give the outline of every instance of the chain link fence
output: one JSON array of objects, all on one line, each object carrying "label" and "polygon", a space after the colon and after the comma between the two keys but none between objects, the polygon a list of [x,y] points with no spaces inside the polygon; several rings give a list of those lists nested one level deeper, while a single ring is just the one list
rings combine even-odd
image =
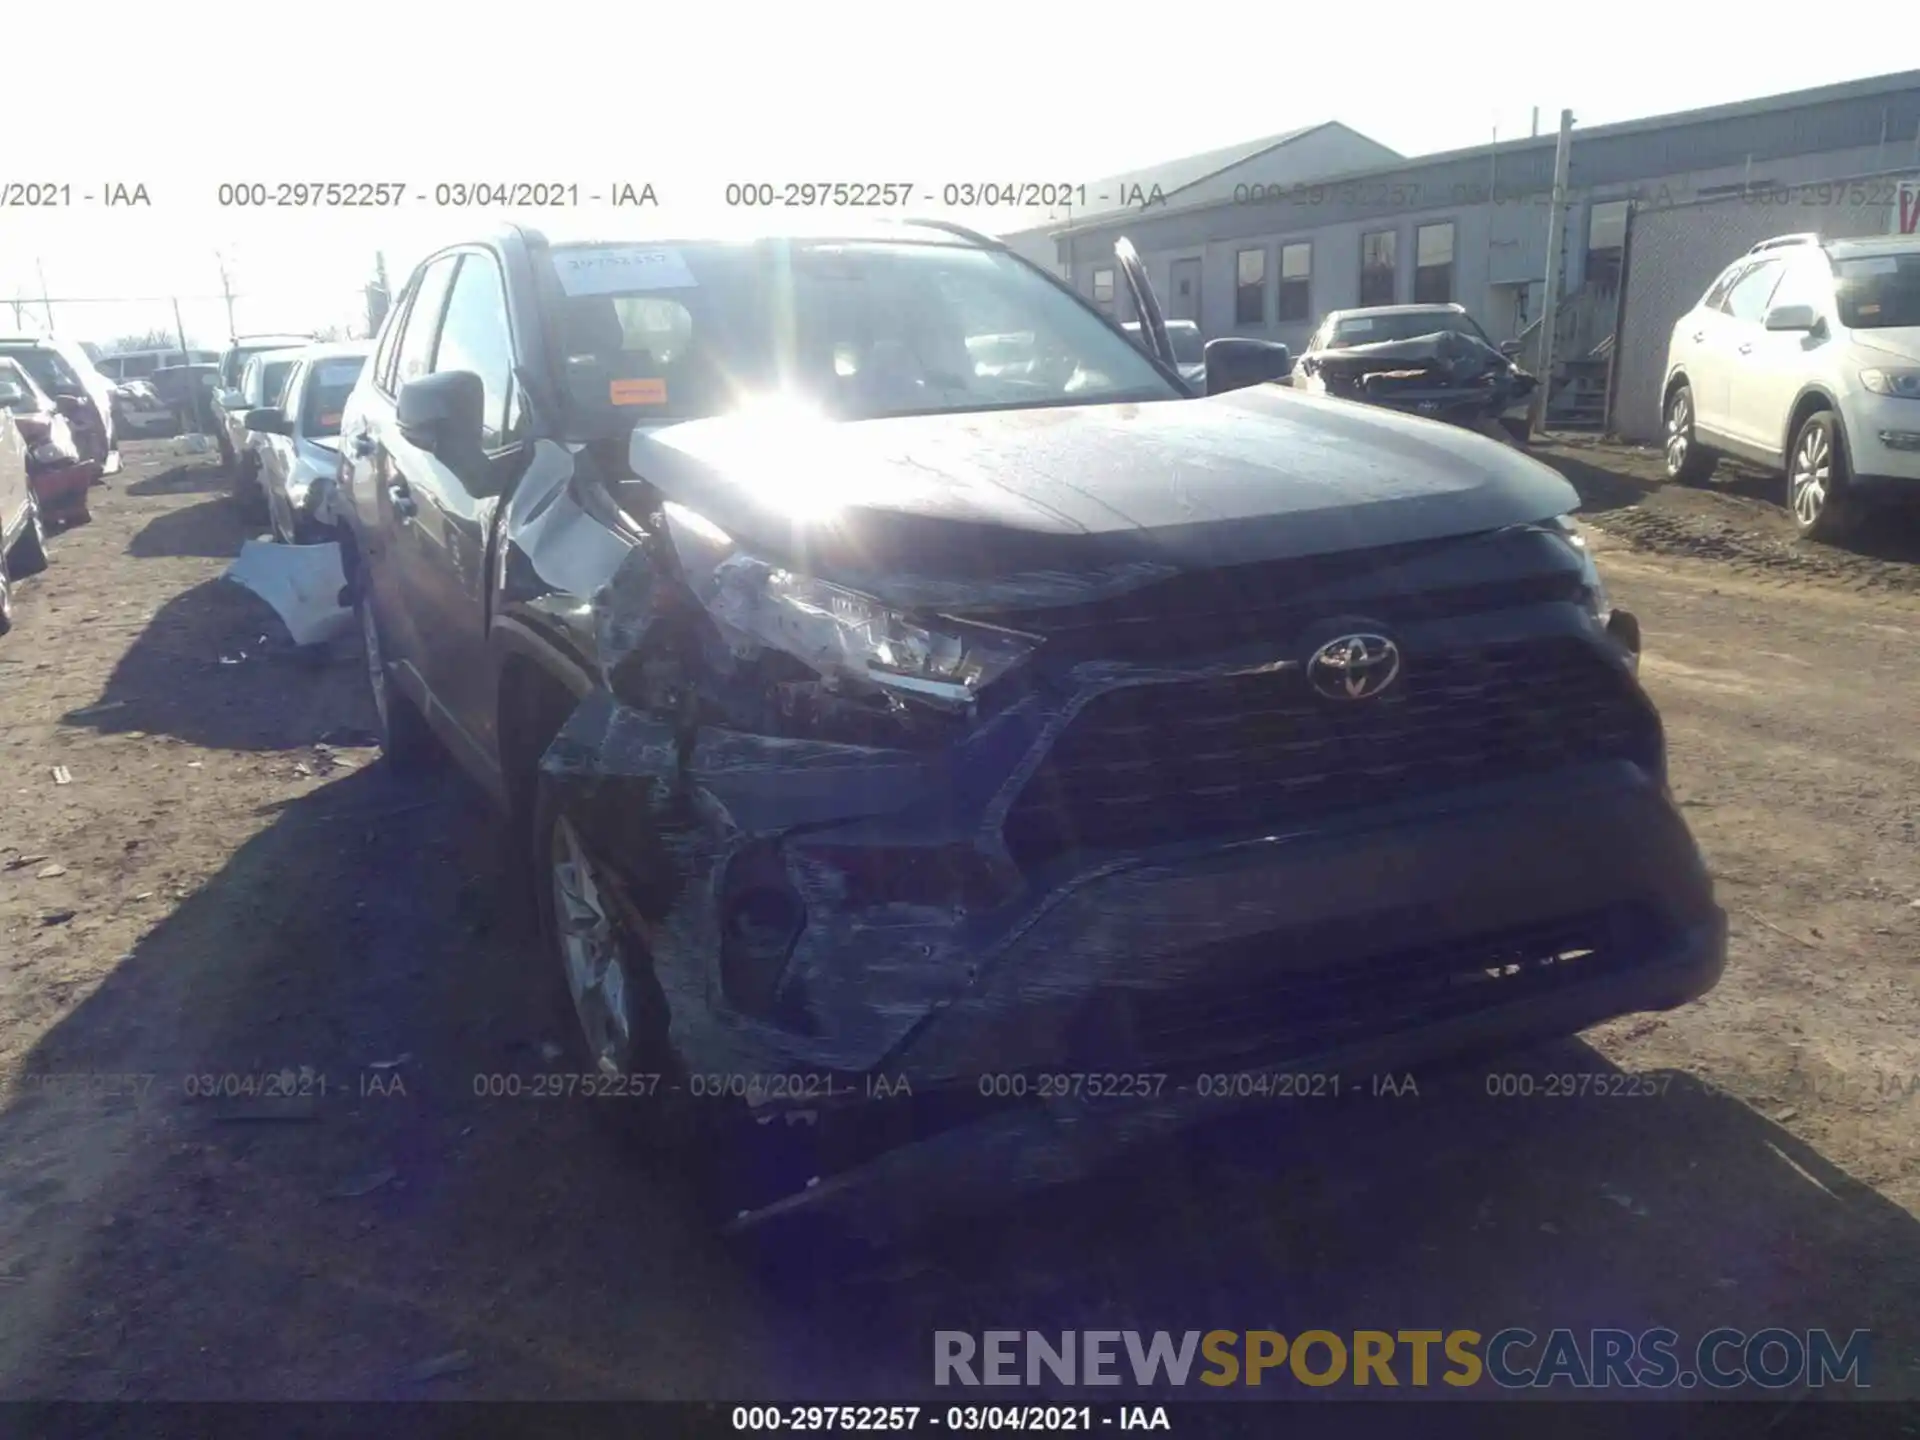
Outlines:
[{"label": "chain link fence", "polygon": [[1783,234],[1814,231],[1831,240],[1889,233],[1897,182],[1913,172],[1904,170],[1794,187],[1772,188],[1680,204],[1637,205],[1629,217],[1625,282],[1615,349],[1610,428],[1620,439],[1644,443],[1659,437],[1663,422],[1662,392],[1673,325],[1692,308],[1723,269],[1758,241]]}]

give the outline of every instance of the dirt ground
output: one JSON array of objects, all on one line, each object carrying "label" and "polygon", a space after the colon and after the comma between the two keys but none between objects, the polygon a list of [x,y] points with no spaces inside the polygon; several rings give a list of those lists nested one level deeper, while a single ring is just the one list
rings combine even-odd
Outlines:
[{"label": "dirt ground", "polygon": [[[883,1250],[810,1291],[789,1286],[702,1229],[680,1183],[611,1146],[584,1101],[482,1097],[475,1079],[545,1066],[532,945],[505,894],[500,841],[479,799],[452,774],[401,783],[377,763],[357,655],[314,663],[290,650],[267,608],[219,576],[248,531],[208,460],[166,440],[137,445],[88,526],[54,538],[50,571],[19,587],[17,626],[0,655],[0,1398],[925,1398],[935,1329],[1567,1327],[1872,1329],[1876,1395],[1920,1397],[1920,731],[1920,538],[1883,528],[1848,550],[1800,543],[1751,477],[1692,493],[1659,485],[1654,456],[1593,443],[1545,451],[1584,492],[1610,587],[1644,623],[1646,681],[1668,722],[1674,785],[1716,874],[1733,932],[1727,979],[1703,1002],[1488,1067],[1537,1075],[1618,1070],[1670,1078],[1658,1097],[1490,1098],[1483,1070],[1420,1077],[1419,1096],[1304,1102],[1202,1131]],[[303,1071],[325,1095],[273,1106],[196,1099],[197,1077]]]}]

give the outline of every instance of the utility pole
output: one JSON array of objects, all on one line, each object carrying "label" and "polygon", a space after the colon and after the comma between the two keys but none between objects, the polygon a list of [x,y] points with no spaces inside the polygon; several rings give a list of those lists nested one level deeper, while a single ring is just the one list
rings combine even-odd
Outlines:
[{"label": "utility pole", "polygon": [[234,297],[225,255],[217,249],[214,253],[218,265],[226,311],[230,341],[236,337],[237,331],[234,310]]},{"label": "utility pole", "polygon": [[42,262],[40,258],[36,257],[36,272],[40,283],[44,314],[47,330],[50,335],[54,332],[54,319]]},{"label": "utility pole", "polygon": [[1529,427],[1530,434],[1537,436],[1544,431],[1549,400],[1553,381],[1559,292],[1562,276],[1563,235],[1569,173],[1571,135],[1574,119],[1572,110],[1563,109],[1556,151],[1548,223],[1545,290],[1542,307],[1539,387],[1534,394]]}]

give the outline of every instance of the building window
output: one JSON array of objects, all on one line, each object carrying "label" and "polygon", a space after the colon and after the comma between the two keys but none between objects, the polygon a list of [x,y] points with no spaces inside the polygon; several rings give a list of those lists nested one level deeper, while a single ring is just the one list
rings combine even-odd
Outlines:
[{"label": "building window", "polygon": [[1110,267],[1093,270],[1092,279],[1092,296],[1094,303],[1102,309],[1111,310],[1114,304],[1115,290],[1115,273]]},{"label": "building window", "polygon": [[1281,246],[1280,274],[1277,301],[1277,321],[1282,323],[1307,321],[1311,313],[1310,297],[1312,245],[1306,241]]},{"label": "building window", "polygon": [[1413,303],[1420,304],[1445,304],[1451,302],[1454,252],[1454,225],[1450,222],[1419,226],[1416,231],[1416,270]]},{"label": "building window", "polygon": [[1235,324],[1242,326],[1264,325],[1266,321],[1266,253],[1263,249],[1238,251],[1236,260]]},{"label": "building window", "polygon": [[1361,267],[1359,301],[1361,307],[1388,305],[1395,303],[1396,235],[1392,230],[1364,233],[1361,238]]},{"label": "building window", "polygon": [[1589,235],[1584,278],[1587,283],[1610,289],[1618,285],[1621,275],[1630,200],[1596,202],[1589,209]]}]

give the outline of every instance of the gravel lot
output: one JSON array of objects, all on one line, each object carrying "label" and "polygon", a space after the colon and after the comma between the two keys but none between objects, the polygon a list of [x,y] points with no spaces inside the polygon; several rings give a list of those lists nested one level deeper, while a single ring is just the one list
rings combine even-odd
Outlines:
[{"label": "gravel lot", "polygon": [[[89,526],[54,538],[52,569],[19,587],[17,627],[0,651],[0,1398],[920,1398],[930,1393],[933,1329],[1627,1326],[1873,1329],[1876,1394],[1920,1398],[1920,731],[1920,539],[1887,525],[1849,551],[1800,543],[1751,478],[1692,493],[1660,485],[1653,455],[1589,443],[1546,451],[1586,495],[1608,582],[1647,632],[1646,680],[1668,721],[1675,786],[1714,869],[1734,928],[1728,977],[1705,1001],[1489,1068],[1668,1076],[1657,1098],[1489,1098],[1483,1070],[1420,1077],[1418,1097],[1302,1102],[1217,1127],[882,1250],[804,1289],[703,1233],[679,1182],[613,1147],[583,1102],[478,1097],[474,1076],[531,1073],[545,1065],[531,943],[504,891],[500,845],[478,798],[453,774],[401,784],[377,764],[357,654],[317,663],[293,654],[264,605],[218,577],[248,531],[207,458],[170,441],[136,444]],[[311,1106],[252,1112],[192,1098],[190,1076],[305,1068],[328,1085]]]}]

